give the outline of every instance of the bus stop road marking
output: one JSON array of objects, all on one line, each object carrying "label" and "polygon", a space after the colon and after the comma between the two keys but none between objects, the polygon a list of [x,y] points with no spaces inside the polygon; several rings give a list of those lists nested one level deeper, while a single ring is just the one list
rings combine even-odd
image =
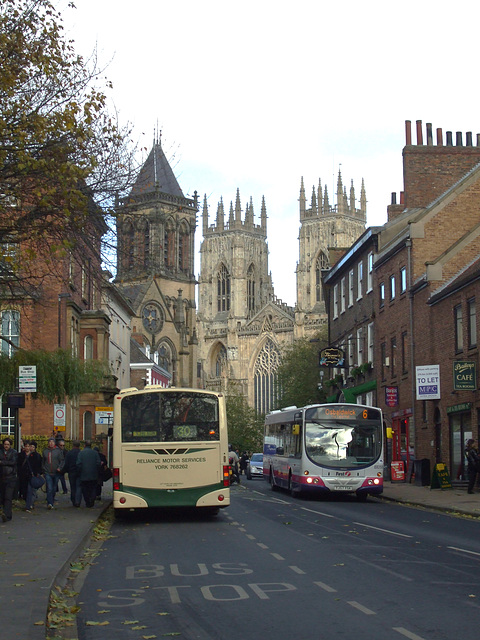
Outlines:
[{"label": "bus stop road marking", "polygon": [[397,536],[407,538],[412,538],[413,536],[381,528],[359,522],[353,522],[353,525],[354,524],[371,529],[382,532],[382,533],[386,533]]},{"label": "bus stop road marking", "polygon": [[321,512],[303,507],[300,508],[303,510],[309,512],[329,518],[336,518],[333,515],[322,512]]},{"label": "bus stop road marking", "polygon": [[357,556],[350,554],[348,556],[357,561],[368,565],[380,571],[390,574],[399,579],[406,581],[413,581],[413,578],[404,575],[390,570],[380,566],[374,563],[366,561],[366,560]]}]

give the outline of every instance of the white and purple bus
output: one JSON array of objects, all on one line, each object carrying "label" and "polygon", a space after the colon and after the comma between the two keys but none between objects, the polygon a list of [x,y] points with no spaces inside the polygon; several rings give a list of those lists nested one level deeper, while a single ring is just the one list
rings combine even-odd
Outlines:
[{"label": "white and purple bus", "polygon": [[268,413],[265,420],[264,455],[264,478],[270,482],[272,489],[283,488],[295,495],[302,493],[327,494],[339,493],[356,495],[358,499],[365,500],[368,495],[380,495],[383,490],[383,422],[381,409],[355,404],[333,404],[312,405],[301,408],[288,408]]}]

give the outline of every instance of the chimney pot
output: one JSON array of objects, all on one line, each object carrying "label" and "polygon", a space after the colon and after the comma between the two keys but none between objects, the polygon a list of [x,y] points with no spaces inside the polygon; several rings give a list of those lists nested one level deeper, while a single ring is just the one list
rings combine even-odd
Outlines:
[{"label": "chimney pot", "polygon": [[427,145],[432,147],[433,143],[432,129],[432,125],[431,123],[427,123],[426,125],[427,133]]},{"label": "chimney pot", "polygon": [[400,193],[400,204],[404,205],[404,193],[402,190]]},{"label": "chimney pot", "polygon": [[407,146],[412,144],[411,131],[411,122],[412,121],[408,120],[406,122],[405,120],[406,140],[406,144]]},{"label": "chimney pot", "polygon": [[416,123],[417,141],[417,145],[423,145],[422,123],[422,121],[421,120],[417,120]]},{"label": "chimney pot", "polygon": [[446,134],[446,146],[453,146],[452,137],[452,133],[451,131],[447,131]]},{"label": "chimney pot", "polygon": [[472,146],[472,132],[466,132],[466,146]]},{"label": "chimney pot", "polygon": [[463,146],[462,136],[462,132],[456,132],[456,146]]},{"label": "chimney pot", "polygon": [[437,131],[437,146],[443,146],[443,135],[442,128],[437,128],[436,133]]},{"label": "chimney pot", "polygon": [[392,192],[391,195],[391,204],[394,205],[396,204],[396,192]]},{"label": "chimney pot", "polygon": [[480,134],[477,133],[476,136],[477,142],[477,146],[480,146]]}]

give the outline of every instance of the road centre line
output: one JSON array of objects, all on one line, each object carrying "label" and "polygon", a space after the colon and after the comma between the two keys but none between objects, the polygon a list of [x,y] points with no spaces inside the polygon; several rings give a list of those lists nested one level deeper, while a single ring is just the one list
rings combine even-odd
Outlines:
[{"label": "road centre line", "polygon": [[322,582],[317,581],[313,583],[318,586],[324,590],[331,593],[335,593],[338,591],[337,590]]},{"label": "road centre line", "polygon": [[424,638],[413,633],[402,627],[393,627],[393,630],[403,635],[411,640],[425,640]]},{"label": "road centre line", "polygon": [[257,543],[258,546],[263,549],[268,549],[268,546],[262,543]]},{"label": "road centre line", "polygon": [[251,535],[252,534],[247,534],[246,537],[251,540],[255,540],[256,539],[255,536]]},{"label": "road centre line", "polygon": [[355,601],[347,601],[348,604],[367,615],[376,615],[376,612],[373,611]]},{"label": "road centre line", "polygon": [[477,556],[480,556],[480,553],[472,551],[465,549],[452,546],[448,546],[447,548],[456,551],[460,552]]},{"label": "road centre line", "polygon": [[412,538],[413,536],[405,534],[403,534],[393,531],[373,526],[365,524],[366,523],[357,522],[353,522],[353,524],[368,528],[393,535],[406,538]]},{"label": "road centre line", "polygon": [[283,562],[284,558],[280,554],[276,553],[271,553],[271,554],[274,558],[278,560],[282,560]]},{"label": "road centre line", "polygon": [[295,566],[289,566],[290,569],[296,573],[300,575],[305,575],[306,572],[300,569],[299,567]]},{"label": "road centre line", "polygon": [[321,512],[303,507],[301,507],[302,510],[313,513],[319,515],[329,518],[336,518],[333,515],[322,512]]}]

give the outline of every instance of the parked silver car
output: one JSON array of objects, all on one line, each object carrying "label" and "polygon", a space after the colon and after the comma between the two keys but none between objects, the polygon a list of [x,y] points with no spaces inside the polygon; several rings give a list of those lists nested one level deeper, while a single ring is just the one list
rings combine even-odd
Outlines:
[{"label": "parked silver car", "polygon": [[263,453],[253,453],[248,463],[247,468],[246,474],[248,479],[252,479],[254,477],[263,477]]}]

